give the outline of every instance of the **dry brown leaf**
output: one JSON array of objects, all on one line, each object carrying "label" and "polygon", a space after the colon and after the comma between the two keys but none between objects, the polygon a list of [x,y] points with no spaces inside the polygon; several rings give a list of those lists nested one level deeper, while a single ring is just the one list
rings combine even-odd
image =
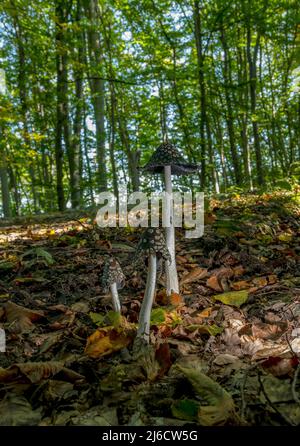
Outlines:
[{"label": "dry brown leaf", "polygon": [[264,287],[268,285],[268,281],[266,277],[264,276],[262,277],[260,277],[252,279],[252,281],[253,285],[260,288],[260,287]]},{"label": "dry brown leaf", "polygon": [[6,369],[0,369],[0,382],[25,381],[29,381],[28,380],[32,383],[37,383],[43,379],[47,379],[55,375],[61,371],[64,367],[64,363],[59,361],[51,361],[49,362],[38,362],[18,363],[13,365]]},{"label": "dry brown leaf", "polygon": [[208,307],[198,314],[199,317],[204,318],[208,318],[211,314],[214,307]]},{"label": "dry brown leaf", "polygon": [[223,291],[223,289],[220,284],[217,276],[212,276],[207,280],[206,285],[210,288],[214,290],[214,291],[221,292]]},{"label": "dry brown leaf", "polygon": [[241,281],[238,281],[231,284],[231,288],[234,290],[238,291],[241,290],[248,289],[250,286],[249,282],[245,280]]},{"label": "dry brown leaf", "polygon": [[180,294],[173,292],[172,292],[169,298],[169,303],[174,306],[180,306],[184,304],[184,300]]},{"label": "dry brown leaf", "polygon": [[24,307],[18,305],[12,302],[7,302],[4,306],[5,313],[6,315],[6,319],[9,324],[9,331],[13,333],[20,333],[34,329],[33,321],[34,322],[44,317],[45,315],[43,311],[31,310]]},{"label": "dry brown leaf", "polygon": [[294,368],[296,366],[299,364],[297,357],[291,358],[269,357],[267,360],[262,363],[262,365],[268,372],[277,377],[288,375]]},{"label": "dry brown leaf", "polygon": [[252,325],[252,334],[254,338],[269,339],[278,339],[288,328],[288,323],[285,321],[279,321],[279,322],[271,324],[269,322],[269,324],[261,322]]},{"label": "dry brown leaf", "polygon": [[206,278],[208,276],[208,272],[207,269],[199,267],[196,267],[187,274],[181,279],[180,284],[181,285],[189,283],[202,279]]},{"label": "dry brown leaf", "polygon": [[233,267],[233,272],[235,277],[243,275],[245,273],[245,269],[242,265],[238,265],[238,266]]}]

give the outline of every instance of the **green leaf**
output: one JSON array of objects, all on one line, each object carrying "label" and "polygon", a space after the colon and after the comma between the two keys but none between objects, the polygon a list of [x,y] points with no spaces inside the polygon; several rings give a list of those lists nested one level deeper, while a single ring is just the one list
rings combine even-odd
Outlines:
[{"label": "green leaf", "polygon": [[36,253],[38,257],[42,257],[46,262],[49,266],[50,265],[54,264],[54,260],[51,254],[42,248],[38,247],[37,249],[36,247]]},{"label": "green leaf", "polygon": [[8,261],[1,261],[0,264],[0,270],[10,270],[14,268],[15,266],[16,265],[12,262]]},{"label": "green leaf", "polygon": [[201,333],[208,334],[212,336],[215,336],[223,332],[223,328],[216,325],[215,324],[211,325],[196,324],[192,324],[185,327],[187,330],[192,332],[198,330],[200,334]]},{"label": "green leaf", "polygon": [[197,419],[200,425],[208,426],[221,425],[226,424],[228,419],[234,416],[235,412],[233,399],[229,393],[220,385],[202,372],[195,362],[184,367],[179,364],[175,366],[185,377],[189,381],[193,388],[196,396],[201,400],[201,405],[198,406]]},{"label": "green leaf", "polygon": [[212,299],[215,300],[219,301],[225,304],[234,306],[239,307],[247,301],[249,292],[246,290],[240,290],[242,291],[238,291],[228,292],[218,295],[213,296]]},{"label": "green leaf", "polygon": [[181,399],[183,400],[176,401],[171,407],[172,415],[176,418],[185,420],[190,421],[196,421],[198,417],[198,414],[199,404],[197,401],[188,399]]},{"label": "green leaf", "polygon": [[122,317],[120,313],[112,311],[110,311],[106,314],[105,314],[90,312],[89,315],[91,319],[96,325],[100,327],[103,326],[112,326],[116,328],[120,327],[122,321]]},{"label": "green leaf", "polygon": [[101,326],[103,323],[105,316],[105,315],[98,313],[90,312],[89,315],[91,319],[97,326]]},{"label": "green leaf", "polygon": [[166,317],[165,314],[165,310],[161,308],[156,308],[158,309],[153,309],[151,313],[150,325],[159,325],[165,322]]}]

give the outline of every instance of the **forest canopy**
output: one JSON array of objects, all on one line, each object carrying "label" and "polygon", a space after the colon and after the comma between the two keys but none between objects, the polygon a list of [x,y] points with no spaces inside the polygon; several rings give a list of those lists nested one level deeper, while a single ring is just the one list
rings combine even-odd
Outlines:
[{"label": "forest canopy", "polygon": [[130,190],[151,190],[159,179],[140,175],[139,167],[146,163],[156,147],[164,140],[170,140],[189,162],[200,164],[199,173],[188,179],[175,180],[182,186],[217,193],[229,191],[232,187],[249,190],[280,185],[290,187],[299,180],[300,164],[300,3],[296,0],[175,0],[35,0],[2,0],[0,6],[0,148],[1,214],[6,217],[28,213],[48,212],[93,205],[98,192],[109,189],[116,194],[121,183],[127,183]]}]

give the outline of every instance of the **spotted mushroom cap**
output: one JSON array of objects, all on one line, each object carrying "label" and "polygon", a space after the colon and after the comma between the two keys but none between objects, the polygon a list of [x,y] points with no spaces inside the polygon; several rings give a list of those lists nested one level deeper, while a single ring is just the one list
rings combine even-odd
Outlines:
[{"label": "spotted mushroom cap", "polygon": [[143,233],[141,237],[136,250],[135,259],[136,260],[149,255],[150,254],[156,254],[158,259],[162,259],[170,262],[171,260],[170,254],[166,244],[163,228],[147,228]]},{"label": "spotted mushroom cap", "polygon": [[195,172],[199,170],[199,166],[195,164],[188,163],[175,147],[175,146],[168,142],[164,142],[157,148],[146,165],[142,169],[149,172],[158,173],[162,173],[164,169],[164,166],[171,166],[171,174],[176,175],[181,175],[190,174]]},{"label": "spotted mushroom cap", "polygon": [[102,286],[105,291],[107,291],[112,284],[115,283],[117,284],[117,289],[121,289],[124,287],[125,283],[125,276],[119,263],[114,257],[110,257],[108,258],[107,258],[104,264],[102,276]]}]

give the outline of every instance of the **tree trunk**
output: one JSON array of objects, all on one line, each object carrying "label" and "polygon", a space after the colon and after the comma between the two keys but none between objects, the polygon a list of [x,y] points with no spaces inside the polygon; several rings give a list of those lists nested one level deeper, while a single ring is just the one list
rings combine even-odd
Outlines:
[{"label": "tree trunk", "polygon": [[[76,60],[79,68],[74,69],[76,79],[75,80],[75,96],[76,100],[74,121],[73,126],[73,134],[70,149],[69,165],[70,169],[71,202],[74,209],[79,207],[81,199],[81,189],[80,185],[81,175],[80,169],[81,151],[81,136],[83,113],[83,70],[82,68],[84,64],[84,36],[80,30],[78,34],[75,38],[76,45],[78,54]],[[76,22],[80,22],[82,17],[81,12],[81,1],[77,0]]]},{"label": "tree trunk", "polygon": [[107,190],[107,175],[105,145],[105,141],[106,137],[105,132],[105,119],[104,115],[105,103],[105,89],[104,80],[100,78],[103,64],[103,50],[101,46],[99,27],[99,20],[100,12],[97,0],[83,0],[84,7],[86,16],[89,22],[87,33],[88,41],[89,65],[89,83],[92,95],[92,102],[94,111],[96,131],[97,154],[98,172],[98,188],[100,192]]},{"label": "tree trunk", "polygon": [[206,152],[205,131],[205,127],[207,119],[206,100],[205,82],[204,73],[204,61],[205,57],[203,53],[203,48],[201,30],[200,5],[200,0],[195,0],[194,3],[193,15],[194,21],[194,33],[196,45],[197,55],[198,73],[198,77],[200,96],[200,142],[201,164],[201,186],[202,190],[205,186],[206,178]]},{"label": "tree trunk", "polygon": [[[30,139],[29,134],[28,111],[29,112],[28,106],[27,93],[26,81],[27,77],[26,68],[26,63],[25,48],[24,43],[25,39],[23,33],[23,29],[19,20],[18,14],[14,14],[14,26],[16,38],[17,47],[18,65],[19,63],[17,80],[18,84],[19,93],[21,109],[21,118],[23,126],[23,134],[25,146],[26,150],[30,153],[31,150],[33,150]],[[34,161],[31,154],[30,154],[28,158],[28,166],[29,175],[31,182],[31,190],[34,208],[34,211],[37,212],[38,206],[36,191],[36,185]],[[13,8],[16,8],[14,2],[11,0],[11,4]]]},{"label": "tree trunk", "polygon": [[10,196],[9,191],[8,174],[6,157],[4,145],[4,132],[2,127],[0,127],[0,180],[1,184],[2,206],[2,211],[5,218],[11,217],[11,213]]},{"label": "tree trunk", "polygon": [[251,114],[252,125],[254,142],[255,155],[256,161],[257,179],[258,185],[263,185],[264,181],[260,140],[258,128],[258,124],[256,114],[256,98],[257,76],[257,70],[256,65],[258,52],[260,41],[260,36],[258,33],[257,36],[255,46],[252,55],[251,46],[251,32],[250,21],[247,24],[247,54],[249,73],[250,96]]},{"label": "tree trunk", "polygon": [[239,187],[242,183],[242,176],[236,144],[234,128],[234,124],[233,109],[231,97],[229,90],[232,84],[232,80],[230,63],[228,47],[223,25],[221,28],[221,41],[223,48],[224,54],[224,58],[223,73],[225,84],[225,95],[227,110],[226,117],[229,139],[230,146],[230,150],[236,183]]},{"label": "tree trunk", "polygon": [[67,90],[67,57],[65,45],[64,32],[63,25],[67,19],[63,0],[56,0],[56,59],[57,81],[57,85],[56,89],[57,95],[56,124],[55,150],[56,168],[56,182],[58,206],[60,211],[64,211],[65,207],[65,201],[63,181],[63,160],[64,156],[63,137],[67,138],[67,145],[68,143],[68,131],[66,122],[68,122],[66,98]]}]

